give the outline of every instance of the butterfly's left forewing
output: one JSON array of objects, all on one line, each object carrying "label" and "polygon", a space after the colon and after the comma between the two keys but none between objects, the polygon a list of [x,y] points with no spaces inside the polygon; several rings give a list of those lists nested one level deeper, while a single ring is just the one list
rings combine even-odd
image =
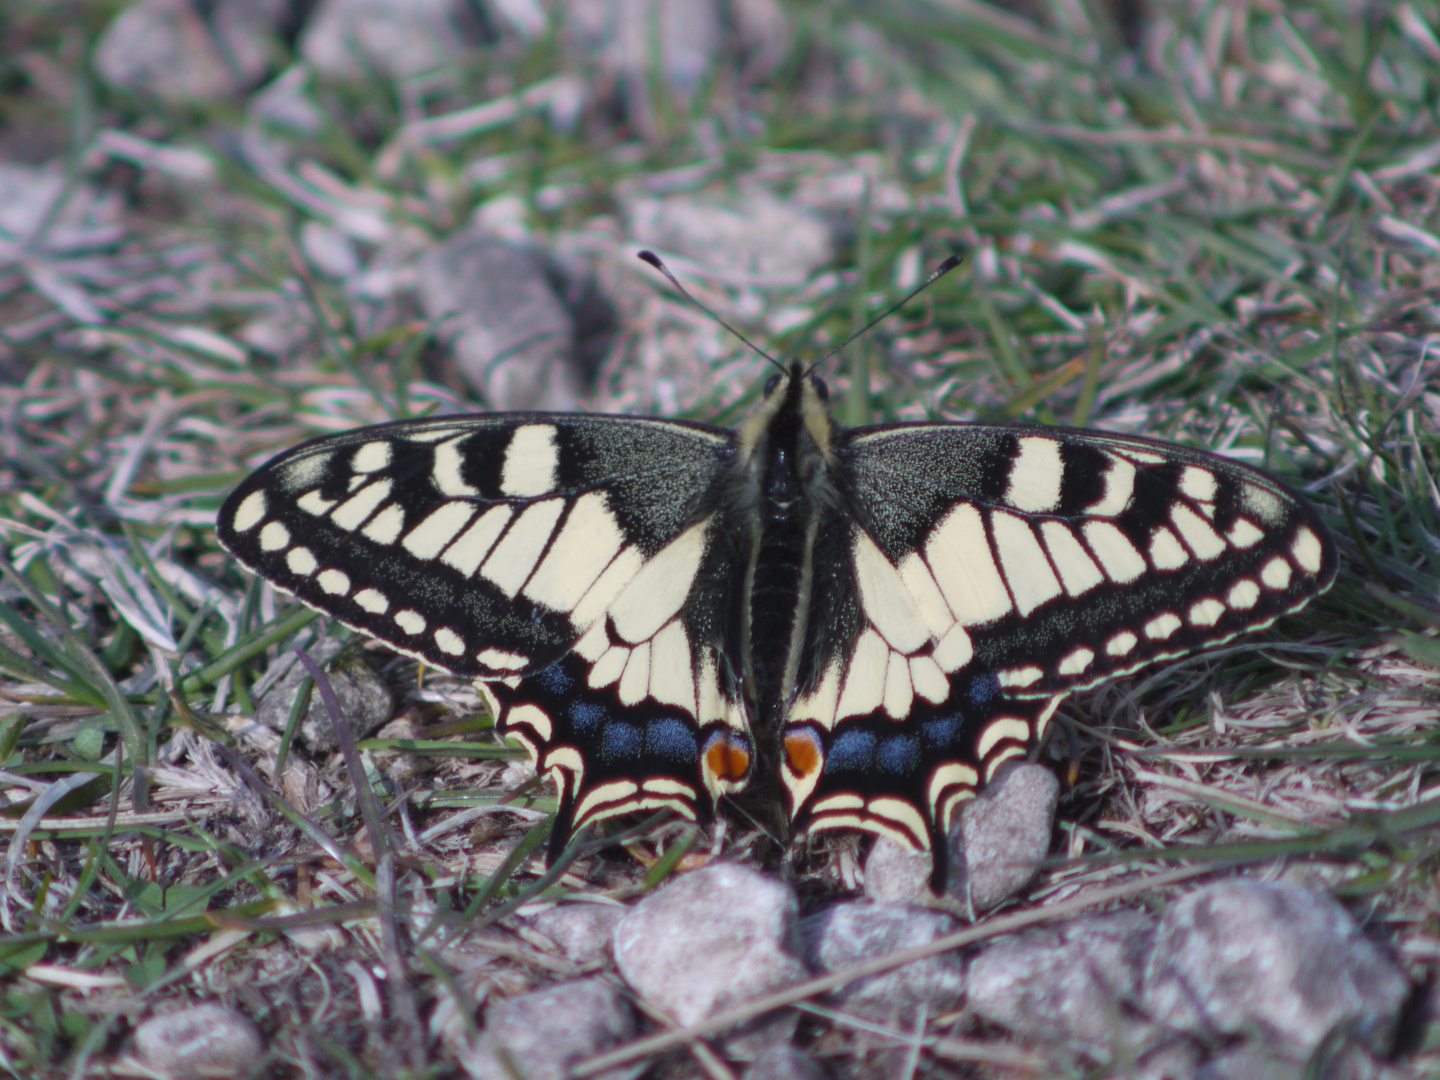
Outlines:
[{"label": "butterfly's left forewing", "polygon": [[519,739],[560,789],[555,847],[584,822],[630,810],[663,805],[702,818],[716,794],[743,785],[750,766],[749,733],[726,641],[730,583],[737,581],[724,513],[724,475],[735,448],[731,432],[701,425],[634,418],[539,414],[506,414],[396,423],[314,440],[277,457],[244,481],[221,507],[218,538],[241,562],[303,602],[399,650],[452,673],[491,681],[488,692],[502,731]]},{"label": "butterfly's left forewing", "polygon": [[1034,744],[1065,694],[1270,624],[1330,586],[1337,562],[1332,540],[1313,510],[1263,473],[1217,457],[1168,444],[1085,431],[960,425],[902,425],[847,431],[838,440],[834,476],[839,509],[820,525],[807,645],[784,735],[783,781],[798,828],[860,827],[922,849],[934,846],[950,826],[955,810],[1005,762]]}]

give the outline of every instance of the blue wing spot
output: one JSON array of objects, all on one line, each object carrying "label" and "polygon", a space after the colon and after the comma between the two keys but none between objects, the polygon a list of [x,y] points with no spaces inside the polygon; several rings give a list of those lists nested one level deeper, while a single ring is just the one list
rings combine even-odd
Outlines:
[{"label": "blue wing spot", "polygon": [[604,707],[597,704],[586,702],[573,702],[568,711],[568,716],[573,729],[578,732],[584,732],[592,729],[603,723],[607,715],[607,711]]},{"label": "blue wing spot", "polygon": [[647,752],[681,764],[692,764],[698,759],[700,751],[694,732],[687,724],[676,718],[663,718],[647,723],[645,743]]},{"label": "blue wing spot", "polygon": [[873,733],[860,728],[839,734],[832,742],[824,764],[823,774],[842,771],[860,771],[868,768],[874,760],[878,741],[877,736]]},{"label": "blue wing spot", "polygon": [[547,692],[558,697],[563,697],[567,695],[575,681],[563,670],[563,662],[558,662],[533,676],[537,683]]},{"label": "blue wing spot", "polygon": [[993,672],[975,676],[966,688],[965,693],[971,706],[977,710],[984,709],[1000,695],[1000,687],[998,678]]},{"label": "blue wing spot", "polygon": [[623,722],[613,721],[606,725],[601,737],[601,757],[609,763],[621,759],[631,759],[639,757],[643,749],[643,735],[636,726]]},{"label": "blue wing spot", "polygon": [[921,726],[926,746],[934,749],[947,749],[957,744],[964,722],[963,718],[956,713],[925,721]]},{"label": "blue wing spot", "polygon": [[896,735],[888,738],[879,744],[877,757],[879,768],[887,773],[906,774],[912,772],[920,761],[920,749],[919,740],[913,736]]}]

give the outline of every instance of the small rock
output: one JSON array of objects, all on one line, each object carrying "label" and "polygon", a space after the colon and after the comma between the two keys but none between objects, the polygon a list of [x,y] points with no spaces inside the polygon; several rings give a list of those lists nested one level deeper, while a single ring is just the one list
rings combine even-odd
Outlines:
[{"label": "small rock", "polygon": [[[950,872],[946,884],[946,894],[958,911],[968,914],[986,911],[1023,889],[1034,877],[1050,846],[1059,788],[1053,773],[1043,765],[1019,763],[1002,769],[978,797],[962,807],[958,824],[952,827],[948,844]],[[867,897],[880,901],[936,904],[929,887],[931,860],[929,854],[913,852],[883,837],[874,844],[865,867],[865,890]]]},{"label": "small rock", "polygon": [[[682,1026],[690,1026],[714,1014],[801,981],[809,974],[799,955],[796,898],[788,885],[738,865],[718,864],[681,877],[640,902],[615,927],[614,952],[621,975],[639,994]],[[773,1045],[787,1043],[797,1027],[798,1015],[792,1010],[782,1010],[721,1036],[716,1042],[728,1056],[749,1060]]]},{"label": "small rock", "polygon": [[1134,1050],[1149,1042],[1153,1033],[1151,1026],[1133,1017],[1153,931],[1150,919],[1136,910],[1081,918],[997,939],[970,963],[968,999],[976,1014],[1015,1033],[1051,1044],[1077,1047],[1104,1061],[1117,1046]]},{"label": "small rock", "polygon": [[191,0],[139,0],[119,13],[105,29],[94,51],[95,70],[109,84],[180,106],[191,101],[220,101],[232,99],[259,82],[279,55],[279,27],[285,13],[286,0],[219,0],[203,6]]},{"label": "small rock", "polygon": [[609,954],[616,925],[628,912],[627,908],[616,905],[585,903],[561,904],[535,914],[529,921],[534,928],[558,946],[564,956],[579,965],[604,961]]},{"label": "small rock", "polygon": [[417,295],[425,315],[439,322],[439,335],[450,343],[457,375],[496,409],[571,410],[603,361],[616,326],[614,310],[589,281],[533,245],[510,243],[473,228],[451,237],[422,260],[416,276]]},{"label": "small rock", "polygon": [[1195,1073],[1196,1080],[1322,1080],[1401,1080],[1403,1074],[1378,1061],[1361,1047],[1353,1043],[1341,1044],[1335,1052],[1314,1063],[1309,1059],[1278,1054],[1268,1047],[1249,1043],[1212,1055]]},{"label": "small rock", "polygon": [[[349,724],[355,739],[363,738],[383,725],[393,712],[394,704],[390,690],[360,653],[352,649],[339,659],[332,662],[345,644],[334,638],[326,637],[320,639],[306,651],[325,671],[340,703],[343,720]],[[257,709],[257,719],[268,727],[284,731],[301,681],[308,674],[298,661],[262,698]],[[300,724],[299,736],[314,750],[323,752],[336,749],[338,745],[331,719],[318,688],[313,688],[308,709]]]},{"label": "small rock", "polygon": [[[956,921],[944,914],[902,904],[841,903],[803,920],[799,926],[805,955],[812,968],[825,973],[839,971],[876,957],[926,944],[957,929]],[[951,951],[917,961],[891,971],[870,976],[833,991],[830,997],[848,1012],[883,1021],[910,1016],[923,1004],[931,1016],[955,1008],[965,993],[965,964],[958,953]]]},{"label": "small rock", "polygon": [[762,1053],[745,1068],[741,1080],[826,1080],[827,1074],[823,1067],[811,1057],[788,1045],[783,1045],[770,1048]]},{"label": "small rock", "polygon": [[387,0],[321,0],[311,15],[299,42],[299,53],[317,72],[331,79],[353,81],[369,79],[378,73],[396,79],[406,79],[464,59],[488,37],[479,6],[464,0],[408,0],[403,4]]},{"label": "small rock", "polygon": [[753,277],[759,286],[771,288],[800,285],[833,258],[834,247],[829,228],[819,216],[763,191],[752,191],[733,199],[702,195],[678,195],[660,199],[645,197],[631,199],[624,207],[631,234],[640,244],[683,256],[712,273],[740,282]]},{"label": "small rock", "polygon": [[1294,886],[1235,879],[1199,889],[1176,901],[1159,921],[1144,980],[1144,998],[1149,1011],[1160,1024],[1206,1037],[1264,1031],[1273,1041],[1272,1049],[1306,1058],[1335,1029],[1382,1053],[1388,1050],[1410,988],[1402,971],[1384,950],[1366,937],[1345,909],[1326,894]]},{"label": "small rock", "polygon": [[220,1080],[249,1074],[254,1070],[264,1050],[264,1044],[258,1028],[245,1016],[219,1003],[204,1003],[153,1017],[141,1024],[134,1035],[137,1057],[148,1067],[175,1080]]},{"label": "small rock", "polygon": [[[490,1005],[486,1011],[485,1026],[476,1042],[460,1052],[461,1065],[474,1080],[513,1080],[517,1075],[529,1080],[556,1080],[575,1064],[624,1042],[634,1035],[636,1027],[632,1009],[619,990],[599,978],[569,982]],[[602,1078],[627,1076],[624,1069],[599,1074]]]}]

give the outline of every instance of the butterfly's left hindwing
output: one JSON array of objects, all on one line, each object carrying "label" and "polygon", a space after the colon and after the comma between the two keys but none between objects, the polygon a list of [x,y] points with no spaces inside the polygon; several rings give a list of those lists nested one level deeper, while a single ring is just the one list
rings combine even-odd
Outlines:
[{"label": "butterfly's left hindwing", "polygon": [[928,848],[948,829],[955,810],[1005,762],[1038,740],[1062,695],[1270,624],[1329,586],[1337,567],[1334,546],[1314,511],[1260,471],[1170,444],[1076,430],[964,425],[908,425],[852,430],[839,437],[831,476],[841,510],[825,521],[816,550],[828,552],[828,569],[817,562],[810,632],[785,733],[785,784],[801,828],[859,827]]}]

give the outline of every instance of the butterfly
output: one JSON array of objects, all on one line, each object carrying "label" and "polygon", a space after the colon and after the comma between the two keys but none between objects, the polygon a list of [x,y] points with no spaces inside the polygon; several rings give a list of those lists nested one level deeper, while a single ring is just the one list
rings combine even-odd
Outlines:
[{"label": "butterfly", "polygon": [[720,801],[760,781],[775,790],[793,830],[860,829],[934,855],[932,887],[944,887],[946,836],[962,806],[1008,761],[1036,745],[1065,695],[1267,626],[1330,587],[1337,569],[1336,545],[1314,509],[1260,470],[1180,445],[1094,431],[1015,424],[899,423],[843,428],[830,411],[825,381],[797,361],[776,367],[753,414],[736,430],[679,420],[612,415],[505,413],[401,421],[325,436],[283,452],[246,478],[226,499],[216,521],[219,540],[243,565],[304,603],[405,654],[477,683],[502,733],[520,742],[559,796],[549,849],[555,858],[578,828],[614,815],[663,808],[703,824]]}]

